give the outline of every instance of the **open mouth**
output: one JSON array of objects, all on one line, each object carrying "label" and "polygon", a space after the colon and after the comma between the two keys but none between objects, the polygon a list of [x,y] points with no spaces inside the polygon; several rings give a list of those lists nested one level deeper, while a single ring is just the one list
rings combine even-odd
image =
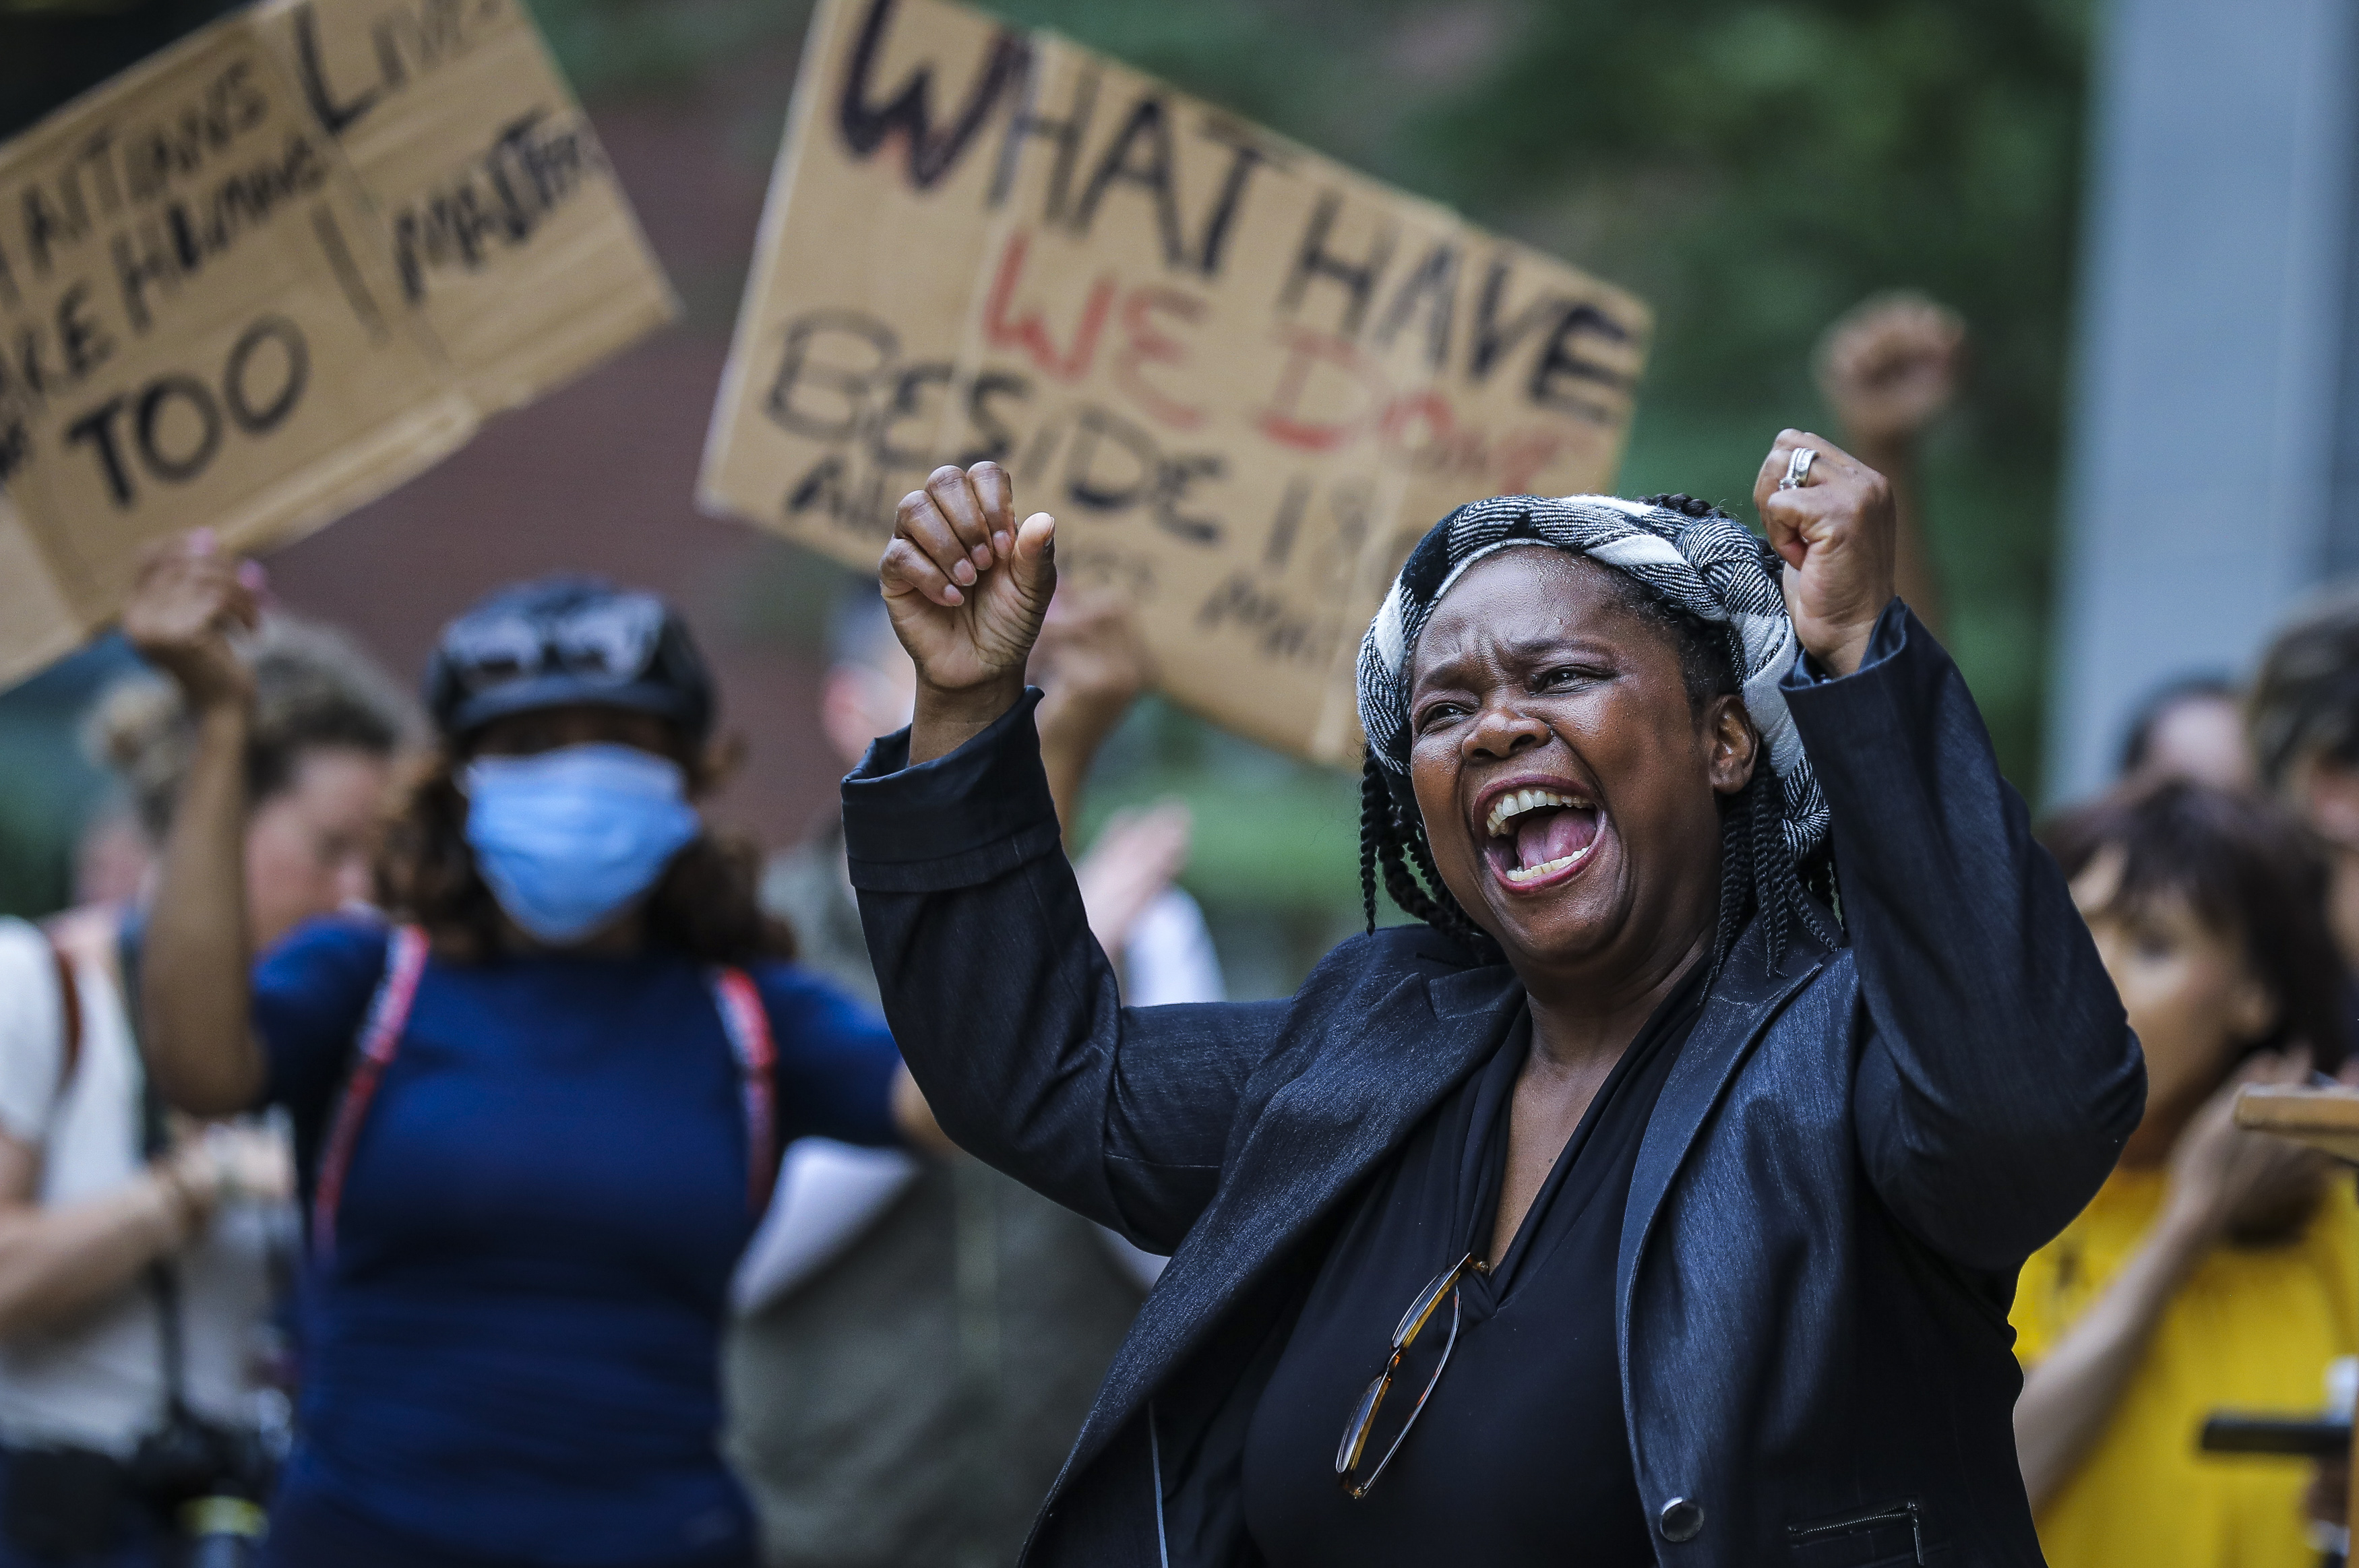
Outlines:
[{"label": "open mouth", "polygon": [[1594,802],[1580,795],[1535,786],[1506,791],[1490,805],[1484,822],[1484,854],[1496,874],[1511,887],[1532,887],[1570,872],[1586,860],[1598,842],[1603,816]]}]

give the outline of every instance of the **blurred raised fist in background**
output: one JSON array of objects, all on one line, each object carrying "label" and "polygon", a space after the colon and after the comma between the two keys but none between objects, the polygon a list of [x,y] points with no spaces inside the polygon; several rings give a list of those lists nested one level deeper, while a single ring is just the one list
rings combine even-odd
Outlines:
[{"label": "blurred raised fist in background", "polygon": [[1925,525],[1918,449],[1922,431],[1952,404],[1960,387],[1967,341],[1966,324],[1957,312],[1919,293],[1902,290],[1875,295],[1842,316],[1821,334],[1812,358],[1818,384],[1855,456],[1889,481],[1897,517],[1895,566],[1897,592],[1937,635],[1943,631],[1942,597]]},{"label": "blurred raised fist in background", "polygon": [[1956,312],[1919,293],[1897,291],[1873,297],[1843,316],[1821,334],[1813,360],[1819,387],[1854,447],[1875,467],[1877,444],[1912,440],[1954,401],[1966,344],[1965,323]]}]

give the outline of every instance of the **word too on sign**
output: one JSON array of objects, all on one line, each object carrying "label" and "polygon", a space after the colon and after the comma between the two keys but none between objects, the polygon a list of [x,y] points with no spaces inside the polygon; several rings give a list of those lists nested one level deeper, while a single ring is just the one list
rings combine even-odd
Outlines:
[{"label": "word too on sign", "polygon": [[1130,597],[1166,693],[1209,719],[1299,756],[1347,763],[1360,744],[1350,678],[1358,638],[1417,536],[1457,503],[1495,493],[1581,492],[1610,484],[1630,419],[1651,319],[1635,297],[1049,34],[1016,31],[946,0],[823,0],[813,26],[706,455],[703,501],[859,567],[874,568],[900,500],[935,464],[995,459],[1015,476],[1019,508],[1056,514],[1064,579],[1115,585]]}]

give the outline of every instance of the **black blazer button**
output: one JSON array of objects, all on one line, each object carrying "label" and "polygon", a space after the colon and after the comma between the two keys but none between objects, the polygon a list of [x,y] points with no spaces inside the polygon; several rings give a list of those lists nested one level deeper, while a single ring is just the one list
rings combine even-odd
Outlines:
[{"label": "black blazer button", "polygon": [[1659,1515],[1659,1527],[1665,1539],[1675,1543],[1682,1543],[1693,1540],[1701,1531],[1705,1517],[1702,1506],[1684,1498],[1673,1498],[1664,1505]]}]

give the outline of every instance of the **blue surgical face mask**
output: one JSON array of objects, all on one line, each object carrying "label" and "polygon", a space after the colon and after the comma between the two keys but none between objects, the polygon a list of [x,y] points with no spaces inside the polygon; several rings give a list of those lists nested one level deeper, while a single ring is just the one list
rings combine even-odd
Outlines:
[{"label": "blue surgical face mask", "polygon": [[564,946],[588,936],[650,889],[669,861],[701,833],[701,817],[686,799],[685,776],[677,763],[631,746],[601,743],[573,746],[524,757],[483,757],[465,768],[460,782],[470,802],[465,833],[483,875],[503,909],[521,928],[543,943]]}]

